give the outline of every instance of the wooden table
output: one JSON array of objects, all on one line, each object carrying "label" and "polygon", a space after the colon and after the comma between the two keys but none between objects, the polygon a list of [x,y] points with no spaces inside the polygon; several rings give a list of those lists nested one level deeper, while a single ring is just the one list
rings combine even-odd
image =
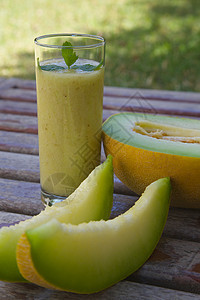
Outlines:
[{"label": "wooden table", "polygon": [[[133,299],[200,299],[200,210],[171,208],[163,235],[152,256],[140,269],[125,280],[106,290],[93,295],[77,295],[69,293],[48,290],[31,284],[11,283],[0,282],[0,299]],[[43,208],[40,198],[38,146],[37,131],[37,121],[35,81],[21,80],[12,78],[8,79],[0,78],[0,211],[0,226],[6,225],[17,221],[26,219],[33,215],[38,214]],[[104,98],[104,119],[116,112],[123,111],[137,111],[186,116],[200,119],[200,93],[174,92],[166,91],[144,90],[105,87]],[[112,212],[112,217],[127,210],[138,197],[115,178],[115,184],[114,204]]]}]

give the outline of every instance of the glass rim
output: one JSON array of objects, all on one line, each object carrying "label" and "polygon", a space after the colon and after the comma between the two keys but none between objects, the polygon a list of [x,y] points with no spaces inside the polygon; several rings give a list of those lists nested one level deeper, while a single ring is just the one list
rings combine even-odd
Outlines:
[{"label": "glass rim", "polygon": [[[93,48],[97,48],[101,46],[104,46],[106,43],[105,39],[103,37],[96,35],[85,34],[71,33],[60,33],[56,34],[48,34],[39,36],[34,39],[34,43],[39,46],[48,48],[61,49],[66,49],[64,48],[73,49],[84,49]],[[93,44],[88,45],[84,45],[76,46],[78,45],[72,46],[67,46],[57,45],[47,44],[39,42],[41,40],[48,38],[52,38],[55,37],[79,37],[95,39],[101,42],[97,43],[97,42]]]}]

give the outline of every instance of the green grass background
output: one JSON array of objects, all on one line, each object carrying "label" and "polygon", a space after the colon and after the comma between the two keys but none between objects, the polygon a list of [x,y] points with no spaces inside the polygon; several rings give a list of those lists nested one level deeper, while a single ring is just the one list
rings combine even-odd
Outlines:
[{"label": "green grass background", "polygon": [[105,85],[139,88],[148,88],[174,90],[200,91],[200,0],[86,0],[0,0],[0,76],[9,77],[11,76],[30,79],[34,79],[34,47],[33,38],[39,35],[50,33],[74,32],[96,34],[104,36],[107,42]]}]

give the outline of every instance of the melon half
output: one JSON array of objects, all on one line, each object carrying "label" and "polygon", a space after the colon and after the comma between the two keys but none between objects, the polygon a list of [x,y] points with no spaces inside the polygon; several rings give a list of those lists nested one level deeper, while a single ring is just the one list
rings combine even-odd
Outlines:
[{"label": "melon half", "polygon": [[112,154],[113,160],[114,172],[119,179],[132,190],[140,195],[149,184],[159,178],[166,177],[170,177],[172,185],[172,194],[171,205],[177,207],[196,208],[200,208],[200,121],[193,119],[156,115],[136,113],[119,113],[108,118],[103,125],[103,142],[106,155]]}]

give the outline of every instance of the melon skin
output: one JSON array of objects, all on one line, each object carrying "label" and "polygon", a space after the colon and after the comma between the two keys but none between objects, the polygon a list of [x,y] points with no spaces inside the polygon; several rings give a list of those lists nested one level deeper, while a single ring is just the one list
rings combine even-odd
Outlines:
[{"label": "melon skin", "polygon": [[[106,221],[95,221],[78,225],[62,224],[56,220],[52,220],[46,224],[27,231],[20,239],[17,249],[17,260],[19,268],[25,278],[32,282],[48,288],[65,290],[77,293],[86,294],[97,292],[109,287],[128,276],[142,266],[152,253],[156,246],[161,236],[168,214],[170,199],[170,178],[162,178],[148,186],[144,193],[131,209],[114,219]],[[31,274],[32,267],[36,274]]]},{"label": "melon skin", "polygon": [[[170,177],[172,186],[171,206],[175,207],[190,208],[200,208],[200,157],[187,156],[165,153],[144,149],[134,145],[134,139],[131,146],[118,140],[121,138],[116,139],[107,134],[107,126],[106,122],[110,122],[111,117],[104,123],[103,130],[103,141],[105,153],[106,155],[113,154],[113,165],[115,174],[126,186],[139,195],[141,195],[149,184],[158,179],[164,177]],[[166,119],[172,120],[176,118],[168,117]],[[139,114],[135,114],[138,118],[142,116]],[[199,146],[199,156],[200,156],[200,144]],[[181,118],[176,119],[181,120],[186,121]]]},{"label": "melon skin", "polygon": [[69,197],[61,202],[57,203],[50,207],[48,206],[39,214],[25,221],[23,221],[13,226],[3,227],[0,230],[0,280],[12,282],[22,282],[26,281],[19,271],[16,259],[16,249],[19,238],[28,229],[36,227],[47,222],[53,218],[57,219],[61,222],[66,223],[78,224],[82,222],[88,222],[92,220],[99,220],[103,219],[107,220],[109,217],[111,212],[113,201],[113,173],[112,156],[109,156],[104,163],[96,167],[90,174]]}]

